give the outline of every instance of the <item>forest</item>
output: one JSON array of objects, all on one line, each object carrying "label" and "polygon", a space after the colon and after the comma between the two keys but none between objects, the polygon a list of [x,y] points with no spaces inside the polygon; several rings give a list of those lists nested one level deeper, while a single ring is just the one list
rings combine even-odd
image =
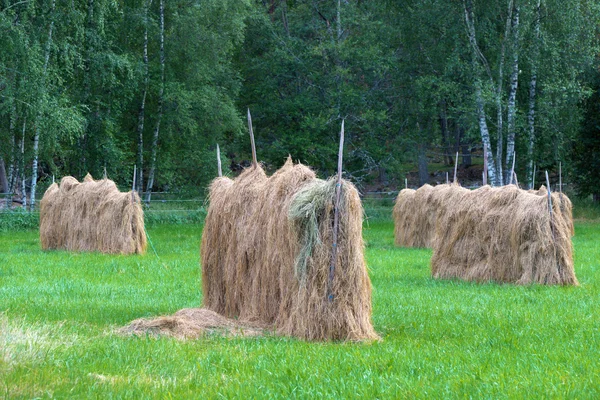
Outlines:
[{"label": "forest", "polygon": [[53,180],[68,175],[81,179],[88,172],[98,179],[105,175],[127,188],[134,180],[138,193],[202,191],[216,175],[216,145],[220,147],[226,175],[236,175],[251,159],[245,112],[251,109],[259,158],[270,171],[282,166],[288,154],[326,176],[336,169],[340,124],[345,119],[346,150],[344,164],[346,176],[360,185],[378,182],[381,187],[395,188],[404,184],[405,175],[414,170],[414,185],[429,182],[436,167],[454,164],[455,153],[460,153],[463,167],[482,163],[485,148],[490,183],[497,186],[507,184],[515,156],[515,170],[522,186],[531,186],[535,169],[556,175],[561,164],[563,177],[581,195],[600,196],[595,180],[600,163],[600,3],[596,0],[411,0],[407,1],[309,0],[0,0],[0,190],[23,207],[35,210],[35,200]]}]

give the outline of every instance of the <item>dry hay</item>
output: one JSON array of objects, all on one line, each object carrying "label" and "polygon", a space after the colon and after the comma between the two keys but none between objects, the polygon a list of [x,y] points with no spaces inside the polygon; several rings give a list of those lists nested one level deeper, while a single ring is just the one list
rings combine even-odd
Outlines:
[{"label": "dry hay", "polygon": [[181,339],[195,339],[208,334],[212,334],[224,336],[240,336],[244,337],[265,335],[267,332],[264,328],[255,324],[244,324],[239,322],[222,316],[212,311],[202,308],[189,308],[180,310],[173,315],[150,319],[142,318],[132,321],[129,325],[119,329],[117,333],[128,335],[153,335],[158,336],[162,335],[171,336]]},{"label": "dry hay", "polygon": [[453,201],[454,197],[468,190],[461,187],[457,184],[445,184],[434,186],[426,184],[416,190],[408,189],[403,189],[397,196],[393,211],[393,217],[395,228],[395,245],[405,247],[428,248],[433,247],[435,236],[435,230],[436,222],[439,217],[440,206],[441,202]]},{"label": "dry hay", "polygon": [[[559,210],[563,215],[563,217],[567,222],[569,226],[569,231],[571,232],[571,236],[574,236],[575,232],[574,227],[572,212],[572,203],[568,197],[562,193],[558,193],[558,199],[554,199],[556,194],[553,194],[553,201],[558,201],[559,205],[560,205]],[[526,192],[536,194],[540,196],[547,196],[548,192],[547,187],[542,184],[538,190],[531,189]]]},{"label": "dry hay", "polygon": [[570,225],[566,212],[560,211],[567,197],[556,193],[552,194],[553,212],[550,217],[547,197],[529,193],[512,185],[498,188],[486,186],[473,191],[466,191],[452,201],[442,202],[442,210],[436,226],[436,236],[431,264],[433,278],[457,278],[476,281],[491,281],[524,284],[538,283],[543,284],[577,285],[573,262]]},{"label": "dry hay", "polygon": [[40,203],[40,236],[42,249],[62,249],[70,251],[97,251],[105,253],[140,254],[145,252],[147,243],[144,227],[143,213],[139,196],[134,192],[121,193],[113,181],[106,179],[96,181],[88,174],[82,183],[69,176],[63,178],[59,185],[53,183],[46,191]]},{"label": "dry hay", "polygon": [[203,301],[206,308],[230,318],[236,318],[240,321],[272,325],[278,334],[298,337],[307,340],[369,340],[379,338],[371,325],[371,286],[363,256],[362,223],[363,210],[357,190],[350,182],[343,181],[341,193],[337,262],[330,290],[332,298],[328,299],[328,277],[332,254],[333,214],[336,182],[317,179],[313,171],[288,159],[284,166],[269,178],[259,166],[247,168],[237,179],[217,178],[210,186],[210,203],[203,232],[201,249]]}]

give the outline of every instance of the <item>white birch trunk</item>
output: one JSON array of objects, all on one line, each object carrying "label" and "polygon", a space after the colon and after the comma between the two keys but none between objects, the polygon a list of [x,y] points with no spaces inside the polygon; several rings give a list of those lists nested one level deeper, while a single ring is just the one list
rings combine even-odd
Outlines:
[{"label": "white birch trunk", "polygon": [[146,196],[146,202],[149,203],[151,199],[151,194],[153,186],[156,167],[157,153],[158,141],[161,121],[163,113],[163,104],[165,80],[165,63],[164,40],[164,0],[160,0],[159,8],[160,28],[160,55],[161,77],[161,83],[159,91],[157,119],[153,137],[151,152],[151,162],[147,185]]},{"label": "white birch trunk", "polygon": [[148,0],[146,5],[144,21],[145,25],[144,32],[143,58],[144,68],[144,84],[141,103],[138,116],[138,149],[137,166],[136,189],[138,193],[142,193],[143,189],[143,135],[145,116],[145,104],[149,82],[148,50],[148,14],[152,1],[153,0]]},{"label": "white birch trunk", "polygon": [[496,166],[497,180],[496,185],[500,186],[504,185],[502,159],[503,159],[504,133],[503,116],[502,93],[504,78],[504,67],[506,48],[506,42],[510,34],[513,8],[513,0],[511,0],[508,5],[508,9],[505,27],[505,31],[502,43],[498,68],[498,75],[496,87],[497,126]]},{"label": "white birch trunk", "polygon": [[494,158],[491,149],[489,130],[487,126],[486,117],[482,92],[481,81],[477,74],[478,68],[477,64],[478,48],[473,18],[472,4],[465,1],[464,3],[465,18],[469,40],[472,48],[472,61],[473,73],[475,76],[475,83],[474,81],[475,90],[477,114],[481,137],[483,143],[487,149],[488,174],[489,182],[492,183],[497,182],[496,166],[494,162]]},{"label": "white birch trunk", "polygon": [[[34,211],[35,207],[35,201],[37,181],[38,160],[39,154],[40,123],[41,119],[41,111],[39,111],[36,120],[34,130],[33,160],[32,169],[30,200],[30,211]],[[54,22],[54,13],[56,2],[56,0],[52,0],[52,7],[50,17],[51,18],[46,45],[42,79],[43,91],[47,90],[45,87],[47,78],[47,72],[50,56]]]},{"label": "white birch trunk", "polygon": [[25,211],[27,208],[26,183],[25,175],[24,146],[25,141],[26,123],[26,119],[24,119],[23,126],[22,135],[20,145],[21,159],[20,161],[21,165],[20,169],[21,177],[21,189],[22,203],[22,207]]},{"label": "white birch trunk", "polygon": [[541,0],[538,0],[537,4],[535,25],[534,27],[535,39],[532,57],[531,77],[529,91],[528,129],[529,136],[528,138],[527,161],[528,159],[526,179],[528,188],[533,190],[533,151],[535,139],[535,113],[537,77],[537,64],[539,53],[540,23],[540,14]]},{"label": "white birch trunk", "polygon": [[507,144],[505,168],[508,170],[513,161],[515,145],[516,131],[515,121],[516,119],[516,97],[518,86],[518,80],[519,68],[518,64],[519,60],[519,7],[515,6],[513,14],[512,32],[513,38],[512,48],[513,56],[512,71],[510,81],[510,88],[507,107]]}]

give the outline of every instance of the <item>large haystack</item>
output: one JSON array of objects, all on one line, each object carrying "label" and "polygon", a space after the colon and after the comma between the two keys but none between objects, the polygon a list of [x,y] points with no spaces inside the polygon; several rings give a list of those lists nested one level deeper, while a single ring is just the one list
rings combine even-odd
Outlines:
[{"label": "large haystack", "polygon": [[436,235],[431,263],[432,276],[436,278],[457,278],[476,281],[492,281],[525,284],[537,283],[544,284],[577,285],[573,262],[570,225],[566,212],[561,211],[561,205],[566,209],[566,195],[552,194],[553,212],[550,216],[547,196],[529,193],[511,185],[494,189],[486,185],[478,190],[464,192],[450,204],[441,203],[442,209],[436,225]]},{"label": "large haystack", "polygon": [[434,186],[426,184],[416,190],[408,189],[403,189],[397,196],[393,211],[393,217],[395,228],[395,244],[404,247],[431,248],[435,239],[435,230],[436,222],[439,216],[440,206],[441,203],[452,204],[454,197],[468,190],[457,184],[445,184]]},{"label": "large haystack", "polygon": [[273,326],[279,334],[293,336],[308,340],[368,340],[378,338],[371,324],[371,286],[363,255],[362,224],[362,205],[356,189],[350,182],[343,181],[341,195],[337,260],[333,278],[329,280],[329,269],[331,262],[335,182],[316,179],[314,172],[301,164],[294,165],[289,158],[285,165],[269,178],[259,166],[248,168],[237,179],[217,178],[210,187],[210,203],[204,229],[201,248],[204,307],[230,318]]},{"label": "large haystack", "polygon": [[62,249],[70,251],[97,251],[105,253],[119,253],[123,254],[144,253],[146,249],[146,237],[144,227],[143,213],[138,194],[130,192],[121,193],[113,181],[106,179],[96,181],[88,174],[82,183],[69,176],[63,178],[58,186],[55,182],[47,189],[40,203],[40,236],[42,249]]}]

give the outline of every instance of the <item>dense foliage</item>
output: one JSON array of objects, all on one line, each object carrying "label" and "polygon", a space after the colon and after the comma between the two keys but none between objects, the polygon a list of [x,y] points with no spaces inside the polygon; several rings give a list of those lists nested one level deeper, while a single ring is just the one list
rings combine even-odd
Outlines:
[{"label": "dense foliage", "polygon": [[600,4],[591,0],[417,1],[295,0],[123,0],[0,0],[0,191],[15,193],[15,199],[31,204],[26,196],[67,173],[81,178],[87,171],[100,178],[105,172],[123,186],[131,186],[134,165],[138,165],[137,190],[175,190],[203,188],[216,173],[214,146],[220,144],[227,168],[235,172],[250,159],[245,120],[246,107],[252,110],[259,156],[271,168],[279,167],[288,154],[330,175],[335,169],[339,124],[346,119],[346,169],[352,180],[377,180],[383,184],[402,181],[410,165],[418,165],[420,183],[426,182],[431,162],[451,164],[454,152],[463,153],[463,165],[471,164],[471,153],[481,156],[484,143],[488,144],[491,171],[497,184],[507,183],[513,148],[517,154],[516,170],[522,181],[530,182],[533,163],[540,169],[554,170],[560,161],[569,173],[578,154],[576,143],[583,126],[589,131],[591,89],[598,70]]}]

